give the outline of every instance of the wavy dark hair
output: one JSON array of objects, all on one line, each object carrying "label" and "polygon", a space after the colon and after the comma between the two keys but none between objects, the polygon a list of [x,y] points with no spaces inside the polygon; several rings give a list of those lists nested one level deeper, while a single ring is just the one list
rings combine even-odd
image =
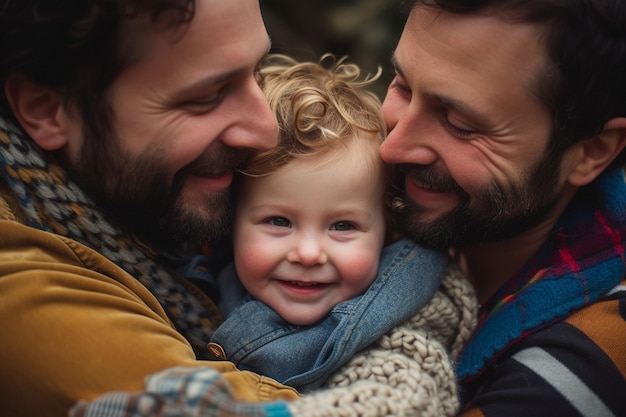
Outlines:
[{"label": "wavy dark hair", "polygon": [[[504,13],[507,17],[521,21],[541,23],[546,24],[546,44],[550,61],[538,79],[536,94],[552,110],[553,124],[553,134],[550,150],[557,155],[562,153],[577,142],[591,137],[600,132],[608,120],[617,117],[626,117],[626,3],[622,0],[403,0],[403,7],[406,12],[417,5],[437,8],[448,12],[460,14],[466,13],[491,12]],[[625,150],[613,165],[624,164],[626,156]]]},{"label": "wavy dark hair", "polygon": [[[3,86],[9,76],[18,74],[38,84],[51,87],[63,95],[67,103],[73,103],[88,129],[106,135],[109,130],[108,110],[103,99],[103,94],[126,64],[126,57],[120,53],[120,25],[123,20],[147,15],[154,23],[173,28],[184,26],[193,19],[195,12],[195,0],[0,0],[0,76]],[[12,116],[3,88],[0,94],[0,110],[4,116]]]}]

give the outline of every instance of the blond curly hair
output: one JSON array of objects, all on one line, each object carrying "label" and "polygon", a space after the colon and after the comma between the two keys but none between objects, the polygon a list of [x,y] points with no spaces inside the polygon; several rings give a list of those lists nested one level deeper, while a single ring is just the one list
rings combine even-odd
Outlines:
[{"label": "blond curly hair", "polygon": [[324,54],[318,62],[299,62],[292,58],[281,54],[271,54],[263,62],[259,72],[260,84],[277,119],[279,128],[278,146],[255,157],[243,171],[246,175],[255,176],[268,175],[295,158],[310,157],[335,150],[357,137],[382,142],[386,131],[381,111],[381,104],[376,95],[365,89],[380,76],[380,72],[368,77],[363,77],[362,72],[356,64],[348,62],[346,57],[338,58],[331,54]]}]

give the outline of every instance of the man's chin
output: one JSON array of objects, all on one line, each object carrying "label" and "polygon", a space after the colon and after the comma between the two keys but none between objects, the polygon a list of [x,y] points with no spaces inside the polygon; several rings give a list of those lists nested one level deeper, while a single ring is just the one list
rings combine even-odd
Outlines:
[{"label": "man's chin", "polygon": [[152,198],[147,201],[137,202],[119,201],[111,210],[121,224],[130,231],[142,239],[164,249],[175,249],[185,243],[202,244],[229,235],[233,218],[232,199],[229,191],[207,194],[203,198],[187,199],[181,194],[174,198],[163,197],[158,199]]},{"label": "man's chin", "polygon": [[445,251],[449,249],[452,243],[448,231],[443,228],[438,224],[420,222],[415,219],[404,219],[400,224],[402,229],[408,236],[412,240],[427,247],[437,250]]},{"label": "man's chin", "polygon": [[168,246],[186,243],[195,244],[204,244],[229,235],[231,230],[232,216],[226,216],[222,215],[217,218],[206,218],[206,216],[187,216],[174,222],[170,222],[162,228],[163,236],[170,240]]},{"label": "man's chin", "polygon": [[232,227],[233,213],[232,202],[229,193],[221,193],[206,198],[201,202],[186,202],[175,207],[171,210],[169,215],[161,218],[160,223],[163,236],[169,238],[172,243],[177,244],[183,243],[204,244],[229,235]]}]

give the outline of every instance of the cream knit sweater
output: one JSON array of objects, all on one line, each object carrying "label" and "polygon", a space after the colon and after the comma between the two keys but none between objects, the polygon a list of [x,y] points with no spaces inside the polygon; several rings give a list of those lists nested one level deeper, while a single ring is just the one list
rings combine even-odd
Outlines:
[{"label": "cream knit sweater", "polygon": [[414,416],[429,417],[456,416],[460,407],[453,363],[476,325],[477,302],[472,287],[455,264],[451,264],[438,291],[430,302],[408,321],[394,328],[373,345],[359,354],[331,377],[326,387],[302,397],[288,405],[292,415],[300,417],[380,417],[386,416],[401,417]]}]

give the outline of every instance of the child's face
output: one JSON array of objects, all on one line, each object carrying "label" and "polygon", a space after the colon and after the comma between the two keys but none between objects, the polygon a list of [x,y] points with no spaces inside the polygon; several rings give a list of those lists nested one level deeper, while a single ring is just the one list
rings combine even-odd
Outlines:
[{"label": "child's face", "polygon": [[366,140],[356,139],[339,155],[323,155],[310,159],[296,159],[269,176],[243,180],[234,227],[234,241],[236,269],[243,284],[254,297],[270,306],[289,322],[299,325],[313,324],[325,316],[338,303],[362,294],[376,277],[380,253],[383,245],[385,230],[383,203],[384,182],[376,144]]}]

